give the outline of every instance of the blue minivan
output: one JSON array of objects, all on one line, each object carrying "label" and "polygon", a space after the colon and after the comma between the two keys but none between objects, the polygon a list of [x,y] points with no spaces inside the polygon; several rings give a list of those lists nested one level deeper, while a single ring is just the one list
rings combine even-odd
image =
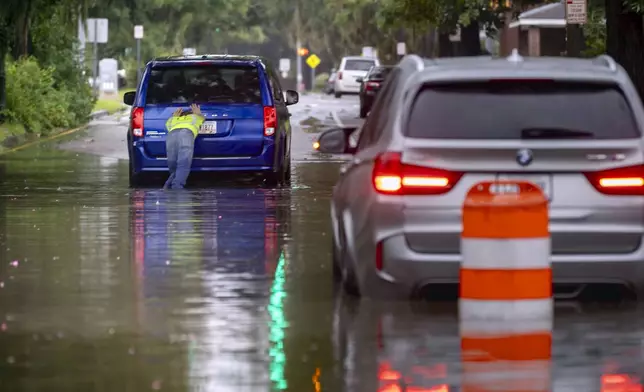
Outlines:
[{"label": "blue minivan", "polygon": [[132,106],[127,139],[130,162],[129,171],[130,186],[135,187],[142,185],[150,173],[167,171],[165,143],[167,133],[165,126],[167,120],[178,107],[188,109],[191,103],[199,104],[206,119],[195,142],[195,147],[192,172],[243,172],[263,175],[268,185],[277,186],[291,183],[291,135],[290,114],[286,106],[296,104],[299,100],[298,93],[289,89],[283,94],[276,72],[265,59],[257,56],[217,55],[201,55],[158,58],[147,64],[136,92],[125,93],[123,99],[125,104]]}]

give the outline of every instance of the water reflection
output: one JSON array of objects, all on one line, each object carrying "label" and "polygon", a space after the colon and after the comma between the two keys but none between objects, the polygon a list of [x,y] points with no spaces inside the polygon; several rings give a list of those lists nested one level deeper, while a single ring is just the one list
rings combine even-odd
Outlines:
[{"label": "water reflection", "polygon": [[[336,378],[344,380],[343,391],[412,392],[441,392],[470,390],[463,383],[463,363],[460,356],[462,340],[459,334],[456,304],[437,305],[359,301],[337,294],[336,301],[334,331],[334,349],[336,361]],[[622,307],[611,305],[604,307],[590,305],[579,311],[571,312],[565,308],[556,310],[552,360],[552,385],[539,389],[539,383],[530,383],[528,390],[567,392],[589,391],[612,392],[643,392],[642,379],[644,325],[640,305],[627,304]],[[526,378],[525,368],[514,368],[506,366],[483,375],[489,381],[499,377],[518,381]],[[475,391],[520,390],[504,385],[485,386],[481,384],[474,387]]]},{"label": "water reflection", "polygon": [[[271,190],[238,188],[221,190],[174,192],[140,190],[132,195],[131,225],[136,276],[137,280],[140,324],[144,330],[156,331],[165,326],[171,328],[157,333],[173,335],[175,339],[188,342],[190,349],[190,377],[194,386],[209,391],[244,386],[252,390],[260,389],[271,381],[278,388],[283,383],[285,319],[283,313],[285,255],[282,250],[290,216],[290,195]],[[177,286],[193,289],[183,295],[183,302],[172,307],[172,298],[176,297]],[[167,325],[169,319],[177,319],[180,325],[174,328]]]}]

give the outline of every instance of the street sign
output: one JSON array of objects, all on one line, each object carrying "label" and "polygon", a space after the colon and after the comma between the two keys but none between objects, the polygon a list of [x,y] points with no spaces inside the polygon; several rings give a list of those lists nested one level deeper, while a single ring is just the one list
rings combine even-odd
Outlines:
[{"label": "street sign", "polygon": [[282,78],[286,79],[288,76],[288,72],[282,71],[281,74]]},{"label": "street sign", "polygon": [[567,24],[587,24],[587,0],[566,0],[566,20]]},{"label": "street sign", "polygon": [[396,50],[397,48],[397,54],[400,56],[404,56],[406,53],[406,46],[405,42],[398,42],[397,45]]},{"label": "street sign", "polygon": [[313,69],[315,69],[321,62],[320,58],[317,55],[313,54],[307,58],[306,61],[307,65]]},{"label": "street sign", "polygon": [[363,47],[362,50],[362,56],[365,57],[374,57],[374,48],[372,47]]},{"label": "street sign", "polygon": [[118,92],[118,63],[116,59],[110,58],[106,58],[99,61],[99,88],[102,92],[113,93]]},{"label": "street sign", "polygon": [[87,42],[94,43],[108,43],[108,19],[102,18],[98,19],[94,18],[91,18],[86,20],[87,30]]},{"label": "street sign", "polygon": [[285,72],[287,73],[290,71],[291,67],[291,62],[289,58],[281,58],[279,62],[279,69],[281,72]]},{"label": "street sign", "polygon": [[137,39],[143,39],[144,33],[144,29],[142,25],[138,25],[134,26],[134,38]]},{"label": "street sign", "polygon": [[183,56],[195,56],[196,54],[196,49],[194,48],[184,48],[182,52]]}]

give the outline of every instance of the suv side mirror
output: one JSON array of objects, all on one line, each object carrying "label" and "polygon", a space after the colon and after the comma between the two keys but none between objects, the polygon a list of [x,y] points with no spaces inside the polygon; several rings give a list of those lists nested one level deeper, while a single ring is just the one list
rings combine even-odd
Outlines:
[{"label": "suv side mirror", "polygon": [[136,93],[134,92],[126,92],[123,96],[123,103],[129,106],[133,106],[135,98]]},{"label": "suv side mirror", "polygon": [[299,101],[299,93],[293,90],[287,90],[286,93],[286,105],[293,105],[298,103]]},{"label": "suv side mirror", "polygon": [[357,148],[350,145],[350,136],[358,129],[355,127],[348,127],[346,128],[336,128],[325,131],[319,136],[317,141],[314,145],[318,152],[336,154],[354,154]]}]

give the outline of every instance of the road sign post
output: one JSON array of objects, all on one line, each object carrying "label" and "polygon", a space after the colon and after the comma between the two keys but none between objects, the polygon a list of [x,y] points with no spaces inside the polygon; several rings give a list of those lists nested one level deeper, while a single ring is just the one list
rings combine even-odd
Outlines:
[{"label": "road sign post", "polygon": [[93,43],[93,76],[92,80],[94,93],[98,96],[98,90],[99,84],[97,80],[98,76],[98,69],[99,65],[98,58],[98,43],[108,43],[108,19],[102,18],[90,18],[86,20],[87,34],[87,41]]},{"label": "road sign post", "polygon": [[144,29],[142,25],[135,25],[134,28],[134,37],[136,41],[136,53],[137,75],[137,86],[141,79],[141,58],[140,47],[141,39],[143,39],[144,33]]},{"label": "road sign post", "polygon": [[315,54],[311,54],[306,60],[307,65],[311,68],[311,89],[312,91],[315,87],[315,70],[319,65],[321,62],[320,58],[316,55]]},{"label": "road sign post", "polygon": [[403,56],[406,54],[406,43],[404,42],[398,42],[396,47],[397,55],[402,57]]}]

